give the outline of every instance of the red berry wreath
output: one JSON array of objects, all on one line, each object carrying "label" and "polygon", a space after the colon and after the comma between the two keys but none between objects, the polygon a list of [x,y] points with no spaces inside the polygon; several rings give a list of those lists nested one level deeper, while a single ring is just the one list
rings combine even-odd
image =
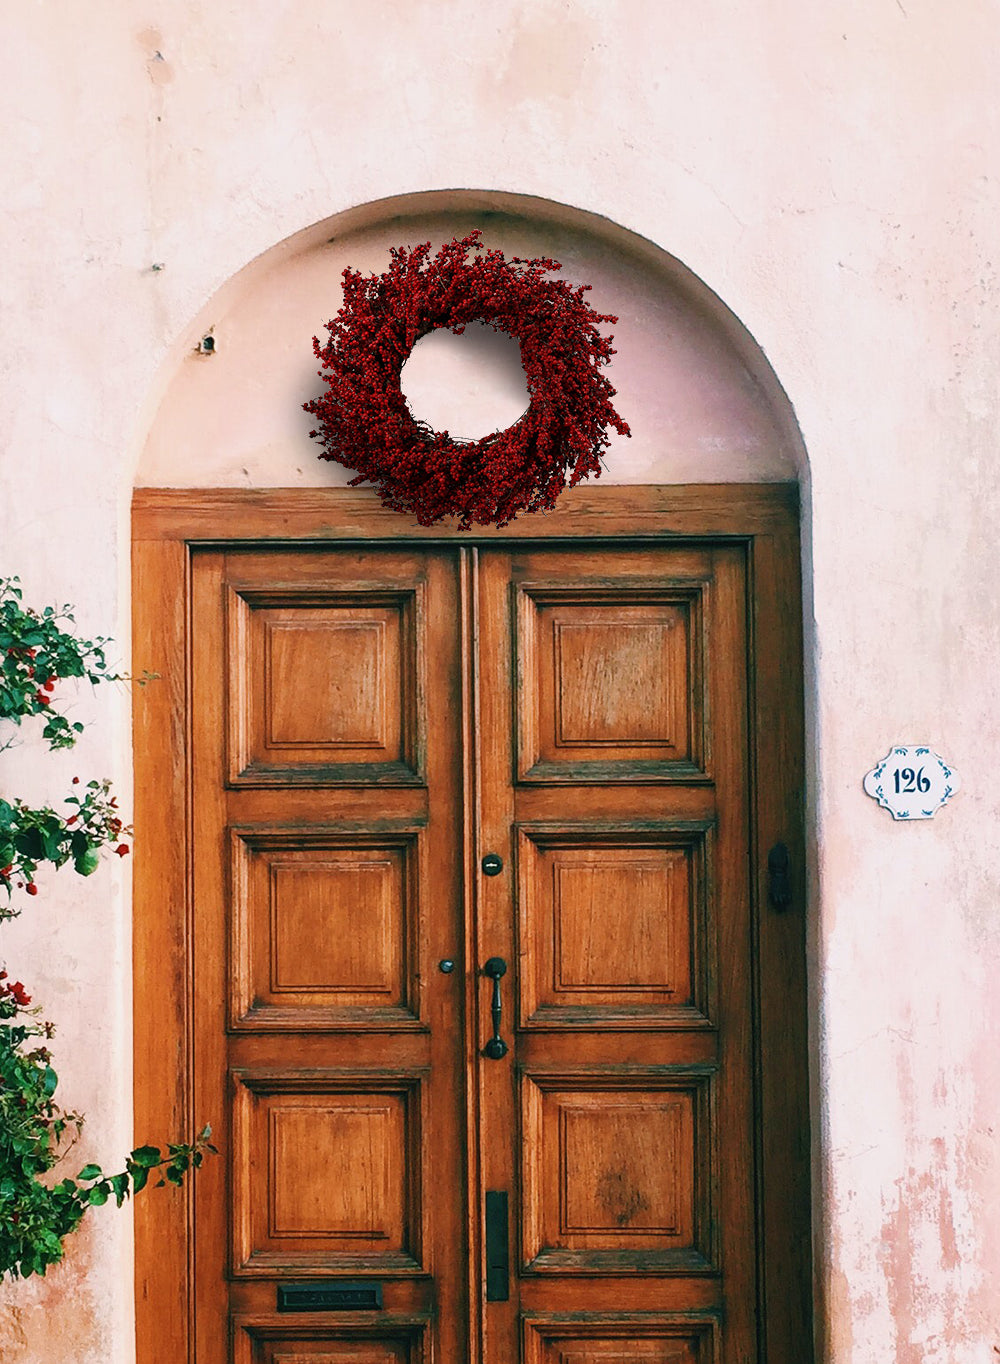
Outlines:
[{"label": "red berry wreath", "polygon": [[[566,280],[545,278],[562,265],[551,259],[506,259],[502,251],[480,247],[478,230],[444,245],[431,260],[429,244],[391,249],[392,265],[384,275],[366,277],[347,268],[343,273],[343,306],[327,327],[329,339],[324,346],[314,336],[313,347],[328,391],[303,406],[317,419],[323,457],[358,471],[350,486],[373,482],[385,507],[413,514],[422,526],[455,514],[463,531],[475,524],[504,526],[520,513],[552,508],[560,491],[601,470],[600,457],[608,443],[607,426],[626,436],[631,433],[610,402],[616,391],[598,369],[616,352],[597,326],[618,318],[597,314],[583,298],[590,286],[572,287]],[[437,328],[448,328],[460,335],[471,321],[481,321],[518,339],[530,397],[529,409],[512,426],[476,441],[461,442],[414,419],[401,392],[400,372],[416,341]],[[469,261],[470,248],[482,252]]]}]

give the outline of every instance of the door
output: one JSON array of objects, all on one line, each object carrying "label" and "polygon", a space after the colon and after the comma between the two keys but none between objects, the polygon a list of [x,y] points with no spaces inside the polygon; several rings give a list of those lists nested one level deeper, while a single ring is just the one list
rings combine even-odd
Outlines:
[{"label": "door", "polygon": [[[799,1082],[761,1062],[778,1018],[769,982],[796,982],[790,957],[774,968],[761,944],[760,802],[753,797],[755,688],[767,690],[753,661],[753,564],[746,539],[631,542],[330,543],[301,545],[187,543],[149,561],[171,562],[188,604],[170,608],[187,667],[165,679],[188,726],[144,731],[151,752],[184,747],[186,938],[162,964],[161,994],[137,976],[137,992],[176,1010],[175,1036],[187,1039],[183,1108],[197,1124],[210,1119],[222,1154],[201,1168],[178,1222],[187,1258],[138,1222],[139,1299],[165,1282],[165,1303],[142,1310],[199,1364],[801,1364],[810,1348],[795,1332],[803,1224],[766,1191],[799,1179],[786,1153],[804,1129],[767,1128],[760,1115]],[[139,1361],[159,1357],[140,1327]],[[157,1256],[176,1265],[168,1283]]]},{"label": "door", "polygon": [[[482,1184],[510,1197],[510,1296],[483,1309],[484,1364],[710,1364],[751,1360],[755,1352],[753,1175],[744,585],[740,548],[705,549],[486,550],[479,555],[478,850],[497,850],[511,871],[480,880],[477,964],[496,953],[511,964],[500,985],[509,1009],[504,1058],[480,1060],[478,1132]],[[477,1021],[481,1045],[486,1019],[482,986]]]},{"label": "door", "polygon": [[196,1187],[196,1357],[200,1364],[273,1364],[317,1358],[327,1364],[398,1364],[463,1358],[468,1333],[462,968],[445,975],[437,962],[462,959],[463,786],[460,603],[454,551],[211,552],[195,558],[193,584],[193,894],[197,921],[194,963],[195,1107],[218,1118],[223,1158]]}]

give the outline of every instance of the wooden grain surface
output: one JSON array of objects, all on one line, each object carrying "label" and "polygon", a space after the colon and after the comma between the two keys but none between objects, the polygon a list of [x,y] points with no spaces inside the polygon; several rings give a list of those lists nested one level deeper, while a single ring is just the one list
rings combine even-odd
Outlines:
[{"label": "wooden grain surface", "polygon": [[[550,514],[489,535],[425,534],[358,493],[139,491],[135,511],[135,665],[163,675],[136,698],[136,1138],[175,1137],[210,1118],[224,1154],[204,1166],[193,1188],[137,1203],[138,1361],[256,1364],[293,1356],[379,1361],[551,1364],[621,1358],[701,1364],[807,1364],[810,1311],[800,640],[796,519],[788,486],[742,489],[590,489]],[[279,1281],[379,1281],[382,1313],[274,1314]],[[510,1193],[511,1291],[508,1302],[483,1302],[482,1198],[486,1188]],[[781,915],[767,906],[766,851],[780,839],[792,849],[794,908]],[[500,1062],[481,1055],[492,1028],[483,961],[504,957],[502,1032],[511,1050]],[[480,874],[486,851],[503,856],[500,876]]]}]

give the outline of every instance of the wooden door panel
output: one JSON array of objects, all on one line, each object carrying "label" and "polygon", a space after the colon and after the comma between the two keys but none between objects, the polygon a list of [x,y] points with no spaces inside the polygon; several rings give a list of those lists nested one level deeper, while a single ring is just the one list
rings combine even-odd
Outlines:
[{"label": "wooden door panel", "polygon": [[425,1324],[394,1320],[373,1322],[316,1320],[310,1323],[274,1322],[238,1316],[234,1321],[234,1364],[430,1364],[430,1357],[424,1349]]},{"label": "wooden door panel", "polygon": [[365,1030],[420,1026],[418,952],[424,893],[419,880],[420,830],[329,827],[289,829],[261,826],[233,830],[230,1026],[235,1029]]},{"label": "wooden door panel", "polygon": [[518,772],[520,781],[606,782],[675,780],[700,770],[705,750],[705,719],[699,682],[703,670],[702,583],[689,581],[669,585],[624,579],[617,583],[518,583],[516,590],[518,689],[517,702]]},{"label": "wooden door panel", "polygon": [[683,1273],[713,1269],[716,1213],[712,1109],[712,1069],[677,1066],[624,1072],[621,1067],[560,1072],[524,1070],[521,1075],[521,1188],[522,1266],[525,1273],[621,1275]]},{"label": "wooden door panel", "polygon": [[232,1189],[234,1206],[232,1268],[233,1277],[289,1271],[302,1276],[335,1272],[394,1274],[424,1271],[426,1155],[422,1134],[425,1119],[421,1075],[381,1074],[372,1068],[353,1073],[312,1070],[293,1072],[238,1070],[233,1073]]},{"label": "wooden door panel", "polygon": [[554,823],[518,825],[518,892],[519,1024],[521,1028],[687,1028],[710,1024],[709,992],[715,975],[709,936],[710,824],[697,822],[605,824],[595,821],[575,828]]},{"label": "wooden door panel", "polygon": [[421,663],[426,611],[419,582],[400,590],[348,582],[331,591],[330,585],[259,586],[246,583],[228,588],[226,608],[229,643],[229,780],[231,784],[308,782],[313,785],[419,781],[422,745]]},{"label": "wooden door panel", "polygon": [[573,1320],[526,1318],[524,1325],[524,1364],[720,1364],[718,1319],[708,1313],[694,1318],[671,1314],[658,1320],[646,1315],[602,1317],[582,1314]]}]

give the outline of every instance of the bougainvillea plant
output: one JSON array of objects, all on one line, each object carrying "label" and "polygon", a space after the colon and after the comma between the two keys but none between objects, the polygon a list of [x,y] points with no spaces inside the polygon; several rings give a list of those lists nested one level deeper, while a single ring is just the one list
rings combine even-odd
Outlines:
[{"label": "bougainvillea plant", "polygon": [[63,1239],[78,1227],[87,1211],[114,1198],[119,1207],[132,1192],[140,1192],[154,1171],[159,1171],[157,1185],[180,1184],[188,1170],[199,1167],[206,1152],[215,1151],[210,1141],[211,1131],[207,1125],[192,1144],[169,1144],[164,1150],[147,1144],[130,1151],[120,1172],[108,1175],[98,1164],[86,1163],[75,1176],[52,1183],[44,1179],[78,1137],[84,1121],[81,1114],[63,1111],[54,1098],[58,1082],[46,1042],[53,1036],[52,1024],[35,1021],[39,1010],[31,1008],[31,999],[21,981],[9,982],[6,970],[0,972],[0,1274],[16,1278],[45,1273],[47,1267],[63,1258]]},{"label": "bougainvillea plant", "polygon": [[[88,1209],[114,1198],[118,1205],[147,1184],[152,1171],[160,1171],[157,1184],[177,1184],[214,1149],[206,1126],[193,1143],[138,1147],[125,1158],[123,1171],[108,1175],[95,1163],[55,1183],[46,1177],[78,1138],[84,1121],[80,1114],[63,1110],[54,1098],[58,1081],[47,1044],[54,1034],[52,1023],[42,1022],[24,983],[0,969],[0,1276],[23,1277],[43,1273],[63,1256],[63,1239],[78,1226]],[[87,678],[93,683],[120,679],[108,670],[104,650],[108,640],[82,641],[63,626],[74,624],[68,607],[37,612],[23,606],[17,578],[0,580],[0,719],[18,725],[34,716],[45,715],[42,737],[51,749],[70,748],[84,727],[62,715],[53,692],[61,678]],[[77,791],[66,797],[63,814],[46,805],[35,809],[17,798],[0,799],[0,891],[7,897],[0,907],[0,920],[20,912],[11,898],[16,891],[37,895],[36,872],[42,862],[58,867],[70,862],[84,877],[96,870],[101,850],[109,847],[121,857],[128,853],[131,829],[123,823],[109,781],[72,779]]]},{"label": "bougainvillea plant", "polygon": [[[390,270],[379,276],[343,271],[343,307],[327,325],[329,340],[312,339],[327,391],[303,406],[318,422],[311,434],[325,447],[321,456],[358,471],[350,486],[370,480],[386,507],[413,514],[422,526],[456,515],[463,531],[475,524],[505,526],[520,513],[551,509],[562,489],[601,472],[601,455],[609,443],[608,427],[628,437],[630,430],[610,403],[616,391],[599,369],[616,352],[598,324],[618,322],[616,316],[597,314],[583,297],[590,287],[548,277],[563,267],[556,260],[508,258],[499,250],[482,248],[478,230],[442,246],[432,259],[429,244],[392,249]],[[530,398],[528,409],[514,425],[476,441],[461,442],[414,419],[400,387],[401,369],[418,339],[441,327],[459,334],[475,320],[518,340]]]},{"label": "bougainvillea plant", "polygon": [[98,868],[101,848],[111,846],[120,857],[130,852],[129,843],[120,840],[132,833],[131,827],[124,824],[117,811],[117,799],[112,794],[110,781],[90,780],[80,796],[70,794],[64,801],[71,808],[62,814],[49,805],[34,808],[17,799],[0,799],[0,893],[6,893],[7,902],[0,901],[0,919],[13,917],[19,911],[11,902],[12,891],[23,888],[30,896],[38,893],[35,875],[40,863],[47,862],[58,868],[71,861],[78,874],[88,876]]},{"label": "bougainvillea plant", "polygon": [[[108,639],[84,640],[65,627],[75,624],[68,605],[58,611],[50,605],[39,611],[24,606],[18,578],[0,579],[0,718],[16,726],[35,716],[44,716],[42,738],[52,750],[71,748],[84,728],[80,721],[72,721],[61,711],[55,687],[63,679],[85,679],[93,683],[126,680],[108,668],[105,651]],[[120,856],[128,855],[131,829],[121,820],[109,781],[91,780],[80,793],[69,794],[63,802],[68,808],[60,814],[49,804],[36,809],[17,799],[0,799],[0,897],[0,919],[12,917],[19,912],[11,893],[22,888],[29,896],[38,893],[35,875],[39,865],[47,862],[58,868],[71,860],[75,870],[86,877],[96,870],[101,850],[109,847]],[[0,735],[0,753],[13,741]]]},{"label": "bougainvillea plant", "polygon": [[[84,727],[80,722],[72,722],[60,711],[52,694],[59,679],[84,678],[93,683],[120,680],[120,676],[108,670],[105,653],[108,639],[82,640],[61,626],[60,622],[74,623],[68,605],[60,611],[49,605],[39,612],[24,606],[18,578],[0,579],[0,718],[19,726],[26,717],[45,715],[42,737],[52,749],[72,747]],[[0,746],[0,751],[11,744],[8,738]]]}]

